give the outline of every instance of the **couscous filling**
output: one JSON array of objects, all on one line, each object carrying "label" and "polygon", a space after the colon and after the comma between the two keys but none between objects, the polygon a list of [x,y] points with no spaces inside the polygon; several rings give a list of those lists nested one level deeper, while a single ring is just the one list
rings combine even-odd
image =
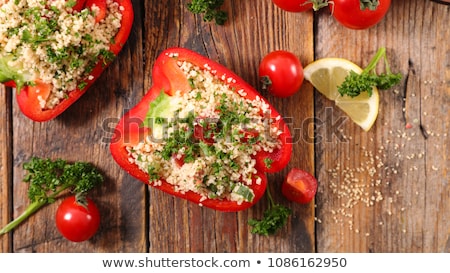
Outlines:
[{"label": "couscous filling", "polygon": [[90,73],[101,58],[106,62],[111,61],[114,55],[109,49],[110,45],[121,26],[122,17],[119,4],[112,0],[107,0],[107,13],[105,18],[97,22],[95,18],[99,8],[95,6],[78,11],[71,10],[76,1],[58,0],[45,1],[37,0],[11,0],[0,4],[0,60],[2,65],[19,76],[15,77],[18,88],[22,85],[33,85],[37,79],[52,86],[51,94],[46,98],[41,98],[40,106],[44,109],[52,109],[72,91],[77,88],[81,89],[86,85],[86,80],[92,80]]},{"label": "couscous filling", "polygon": [[[177,92],[171,97],[162,92],[156,100],[151,103],[144,126],[152,128],[152,133],[141,142],[127,147],[130,162],[135,164],[143,171],[149,174],[151,185],[160,186],[163,180],[172,185],[176,191],[184,193],[190,191],[200,194],[203,199],[218,199],[235,201],[239,203],[253,201],[254,193],[250,186],[254,183],[261,183],[261,179],[256,174],[254,155],[260,151],[273,151],[281,146],[278,136],[282,133],[279,129],[273,126],[268,105],[258,97],[254,100],[245,99],[245,91],[232,90],[223,80],[218,78],[207,69],[198,67],[188,62],[177,62],[187,78],[192,89],[187,92]],[[154,113],[159,107],[166,114],[159,116]],[[167,109],[170,109],[171,115],[167,115]]]}]

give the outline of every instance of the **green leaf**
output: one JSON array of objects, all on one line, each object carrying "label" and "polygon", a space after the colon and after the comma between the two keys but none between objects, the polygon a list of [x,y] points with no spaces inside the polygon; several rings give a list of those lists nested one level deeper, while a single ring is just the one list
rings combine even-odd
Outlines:
[{"label": "green leaf", "polygon": [[280,204],[275,204],[275,203],[271,195],[269,187],[266,189],[266,193],[269,203],[269,208],[265,211],[263,215],[263,219],[259,220],[251,219],[247,222],[252,227],[251,231],[253,234],[266,235],[266,236],[275,234],[281,228],[286,225],[288,219],[292,212],[290,209]]},{"label": "green leaf", "polygon": [[28,162],[24,163],[23,168],[28,172],[23,181],[29,184],[28,197],[32,202],[45,201],[49,203],[53,202],[55,197],[61,192],[69,188],[73,194],[83,194],[87,192],[103,182],[103,177],[99,172],[92,164],[85,162],[76,162],[72,164],[68,163],[64,160],[60,159],[53,160],[34,157]]},{"label": "green leaf", "polygon": [[224,11],[220,9],[223,4],[225,0],[193,0],[186,5],[189,11],[195,14],[203,14],[203,19],[205,22],[214,21],[218,25],[223,25],[228,18],[228,14]]},{"label": "green leaf", "polygon": [[75,0],[68,0],[66,3],[66,7],[70,8],[74,7],[77,3],[77,1]]},{"label": "green leaf", "polygon": [[152,129],[152,133],[154,137],[162,139],[164,136],[164,129],[168,124],[170,119],[173,119],[176,112],[179,108],[179,99],[168,95],[162,90],[161,91],[157,98],[150,103],[149,109],[143,122],[141,126],[147,127]]},{"label": "green leaf", "polygon": [[[391,71],[389,65],[387,61],[386,52],[386,48],[380,48],[367,66],[360,75],[353,71],[350,71],[349,75],[345,78],[344,82],[338,87],[338,91],[342,96],[347,95],[351,97],[355,97],[364,92],[368,92],[369,96],[371,96],[373,87],[375,87],[381,90],[385,90],[390,88],[401,82],[402,76],[400,73],[394,74]],[[385,67],[386,73],[380,74],[376,74],[376,67],[378,63],[383,57],[385,62]]]},{"label": "green leaf", "polygon": [[250,188],[244,185],[239,185],[235,193],[242,196],[247,202],[252,202],[254,197],[254,195]]},{"label": "green leaf", "polygon": [[12,56],[2,56],[4,57],[0,57],[0,82],[3,83],[11,80],[15,82],[17,91],[18,90],[19,92],[26,83],[27,85],[27,82],[31,81],[31,76],[26,74],[21,73],[17,72],[21,69],[12,67],[7,63],[12,60]]},{"label": "green leaf", "polygon": [[252,227],[251,232],[254,234],[264,235],[266,236],[275,234],[278,230],[282,228],[287,222],[287,220],[291,213],[292,213],[290,209],[280,204],[276,204],[264,212],[264,216],[262,220],[258,220],[250,219],[248,223]]}]

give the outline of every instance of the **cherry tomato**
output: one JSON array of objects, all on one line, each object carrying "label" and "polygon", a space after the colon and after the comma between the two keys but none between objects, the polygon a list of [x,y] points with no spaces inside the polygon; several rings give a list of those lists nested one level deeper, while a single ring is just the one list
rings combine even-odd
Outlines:
[{"label": "cherry tomato", "polygon": [[293,53],[282,50],[274,51],[266,55],[261,62],[259,66],[259,76],[264,88],[265,88],[276,97],[287,97],[292,95],[299,91],[304,79],[303,68],[300,61]]},{"label": "cherry tomato", "polygon": [[65,199],[59,206],[56,213],[56,226],[60,233],[67,239],[74,242],[81,242],[90,239],[98,230],[100,223],[100,214],[98,209],[94,202],[91,199],[87,198],[87,207],[76,202],[75,196],[72,196]]},{"label": "cherry tomato", "polygon": [[311,10],[313,6],[311,2],[308,1],[310,0],[272,0],[273,3],[280,8],[286,11],[293,12],[302,12],[306,11]]},{"label": "cherry tomato", "polygon": [[379,6],[374,10],[370,10],[367,8],[361,11],[360,4],[360,0],[334,0],[330,1],[328,5],[335,19],[343,25],[348,28],[355,29],[366,29],[371,27],[375,25],[381,21],[385,16],[391,5],[391,0],[379,0]]},{"label": "cherry tomato", "polygon": [[288,174],[285,179],[282,185],[282,193],[288,200],[302,204],[306,204],[312,201],[317,191],[318,184],[316,179],[309,173],[305,171],[295,168],[293,168]]}]

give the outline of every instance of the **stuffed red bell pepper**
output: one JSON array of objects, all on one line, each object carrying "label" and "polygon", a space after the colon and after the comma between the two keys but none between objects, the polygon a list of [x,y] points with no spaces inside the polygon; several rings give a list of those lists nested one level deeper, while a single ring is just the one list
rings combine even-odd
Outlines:
[{"label": "stuffed red bell pepper", "polygon": [[132,5],[130,0],[57,0],[47,1],[21,0],[19,1],[7,1],[1,5],[0,20],[0,82],[17,89],[17,99],[20,109],[26,116],[35,121],[46,121],[54,118],[60,114],[84,94],[106,67],[115,57],[120,52],[130,33],[134,17]]},{"label": "stuffed red bell pepper", "polygon": [[162,52],[156,60],[152,72],[153,85],[139,103],[123,116],[117,125],[110,146],[111,153],[116,162],[127,172],[141,181],[170,194],[189,200],[203,206],[222,211],[238,211],[248,208],[257,202],[264,194],[267,182],[265,172],[278,172],[287,165],[291,157],[292,147],[290,131],[278,112],[251,86],[225,67],[199,54],[184,48],[171,48]]}]

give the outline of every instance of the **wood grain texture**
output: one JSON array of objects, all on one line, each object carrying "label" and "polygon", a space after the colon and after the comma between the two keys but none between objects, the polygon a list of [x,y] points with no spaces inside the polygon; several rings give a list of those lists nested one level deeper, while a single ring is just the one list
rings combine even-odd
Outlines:
[{"label": "wood grain texture", "polygon": [[[117,166],[110,156],[109,145],[113,130],[121,115],[137,102],[143,90],[142,56],[141,19],[140,9],[135,9],[136,20],[130,39],[118,58],[113,62],[85,95],[60,116],[53,120],[43,123],[34,122],[25,117],[17,107],[16,100],[13,104],[12,120],[14,158],[10,159],[13,164],[13,179],[12,186],[14,210],[13,217],[17,217],[29,203],[27,196],[27,185],[22,182],[24,172],[21,165],[33,156],[53,158],[62,158],[68,161],[87,161],[92,163],[104,173],[106,179],[103,185],[91,193],[101,212],[102,218],[98,235],[84,243],[72,243],[62,238],[55,226],[54,217],[57,206],[62,200],[45,207],[17,228],[13,234],[13,252],[145,252],[147,247],[146,232],[146,191],[142,184],[137,183]],[[137,5],[141,1],[135,1]]]},{"label": "wood grain texture", "polygon": [[[449,182],[450,74],[450,33],[447,27],[450,9],[446,6],[421,0],[393,1],[385,20],[369,30],[355,31],[340,26],[327,11],[299,13],[288,13],[274,6],[271,0],[227,0],[223,6],[231,18],[223,27],[202,21],[202,17],[186,11],[187,0],[133,0],[135,20],[131,35],[123,51],[86,94],[59,117],[46,123],[34,123],[21,114],[11,90],[0,89],[0,103],[5,106],[0,111],[0,224],[4,224],[21,213],[28,204],[26,183],[21,182],[24,174],[22,164],[33,156],[89,161],[99,167],[106,177],[105,184],[91,193],[100,208],[102,217],[100,230],[91,240],[81,243],[71,243],[61,237],[54,224],[55,204],[45,207],[10,234],[0,237],[0,252],[268,252],[450,252],[450,191]],[[287,225],[277,235],[266,237],[251,234],[247,220],[261,217],[268,204],[265,199],[246,211],[235,213],[221,213],[171,196],[145,185],[127,174],[115,164],[109,153],[109,142],[115,125],[123,114],[140,100],[153,83],[152,68],[154,61],[162,50],[174,46],[192,49],[224,65],[255,87],[273,104],[286,119],[293,135],[294,151],[290,164],[284,171],[269,176],[270,189],[275,200],[291,208],[294,212]],[[392,70],[401,72],[404,77],[400,85],[380,94],[380,112],[375,126],[366,133],[349,120],[346,115],[318,93],[306,82],[298,93],[286,99],[275,98],[261,88],[256,71],[263,56],[274,50],[282,49],[294,52],[305,65],[321,57],[344,57],[364,67],[380,46],[386,46]],[[319,190],[315,204],[299,205],[286,201],[280,193],[281,183],[288,170],[295,166],[315,174],[319,182]]]},{"label": "wood grain texture", "polygon": [[[233,0],[225,2],[224,9],[229,13],[230,19],[224,27],[202,22],[201,16],[193,16],[185,7],[188,1],[167,1],[165,7],[155,1],[146,1],[144,23],[144,43],[148,49],[145,53],[146,65],[144,75],[151,75],[152,62],[163,48],[176,46],[190,48],[220,63],[233,71],[256,88],[260,89],[257,74],[259,62],[265,54],[277,49],[291,50],[305,63],[313,59],[312,34],[312,15],[307,13],[303,14],[288,14],[273,6],[272,1],[244,1]],[[149,224],[150,252],[284,252],[288,251],[301,252],[314,252],[314,220],[313,205],[299,206],[285,202],[280,191],[281,181],[287,171],[283,172],[269,177],[273,195],[276,200],[292,208],[294,212],[289,225],[276,236],[266,238],[251,234],[247,222],[251,218],[261,218],[267,203],[265,199],[250,210],[237,213],[223,213],[199,207],[186,201],[177,199],[150,188],[150,213]],[[298,144],[294,149],[295,156],[289,167],[296,166],[314,172],[313,151],[313,141],[310,139],[302,140],[311,128],[301,122],[313,116],[313,103],[312,88],[306,87],[292,98],[280,100],[262,92],[289,122]],[[146,82],[146,88],[150,87],[152,83],[149,77]],[[295,34],[301,32],[301,37]]]},{"label": "wood grain texture", "polygon": [[[0,108],[0,151],[0,201],[0,225],[3,226],[7,224],[11,219],[11,187],[12,164],[10,159],[12,151],[11,142],[12,138],[11,121],[11,99],[12,95],[10,89],[0,85],[0,104],[5,106]],[[11,252],[11,235],[5,235],[0,242],[0,253]]]},{"label": "wood grain texture", "polygon": [[[393,1],[391,8],[383,22],[374,28],[363,31],[353,31],[339,27],[327,13],[318,15],[318,31],[316,35],[316,58],[336,56],[346,58],[362,66],[366,65],[379,47],[386,46],[392,70],[401,72],[404,77],[401,85],[381,93],[379,117],[375,125],[367,134],[348,120],[342,121],[345,115],[320,95],[316,96],[316,114],[319,119],[328,121],[318,131],[318,135],[324,139],[316,145],[316,161],[318,178],[321,183],[318,199],[318,217],[322,221],[317,226],[318,252],[447,252],[450,229],[449,209],[450,201],[448,145],[449,141],[448,131],[450,119],[449,96],[449,48],[450,33],[448,29],[449,8],[426,1]],[[376,201],[382,195],[382,200]]]}]

